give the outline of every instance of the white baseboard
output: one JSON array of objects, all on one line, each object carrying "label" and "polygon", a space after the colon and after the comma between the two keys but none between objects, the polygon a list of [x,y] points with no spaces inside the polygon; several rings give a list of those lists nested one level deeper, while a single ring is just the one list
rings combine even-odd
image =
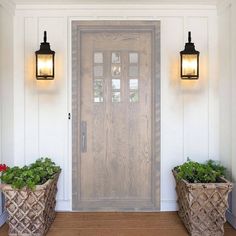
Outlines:
[{"label": "white baseboard", "polygon": [[226,215],[227,220],[236,230],[236,216],[234,216],[230,210],[227,210]]},{"label": "white baseboard", "polygon": [[71,201],[59,200],[57,200],[56,209],[56,211],[72,211],[71,205]]},{"label": "white baseboard", "polygon": [[161,211],[178,211],[178,204],[176,200],[161,200]]},{"label": "white baseboard", "polygon": [[0,228],[4,223],[5,225],[5,223],[7,219],[7,213],[5,210],[0,216]]}]

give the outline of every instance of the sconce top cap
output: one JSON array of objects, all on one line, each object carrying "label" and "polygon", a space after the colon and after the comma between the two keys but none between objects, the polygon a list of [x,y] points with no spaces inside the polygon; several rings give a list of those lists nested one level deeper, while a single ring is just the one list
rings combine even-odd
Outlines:
[{"label": "sconce top cap", "polygon": [[183,54],[200,54],[200,52],[195,49],[195,47],[194,43],[186,43],[185,45],[185,49],[179,53]]},{"label": "sconce top cap", "polygon": [[44,31],[44,41],[41,43],[40,48],[39,50],[34,53],[39,54],[53,54],[54,56],[55,52],[51,50],[50,45],[51,44],[47,42],[47,33],[48,32]]},{"label": "sconce top cap", "polygon": [[199,55],[201,53],[195,49],[195,47],[194,43],[191,42],[191,33],[189,30],[188,35],[188,41],[185,45],[185,49],[179,53],[182,54],[195,54]]},{"label": "sconce top cap", "polygon": [[55,54],[55,51],[51,50],[50,45],[48,42],[42,42],[40,46],[40,49],[34,53],[38,54]]}]

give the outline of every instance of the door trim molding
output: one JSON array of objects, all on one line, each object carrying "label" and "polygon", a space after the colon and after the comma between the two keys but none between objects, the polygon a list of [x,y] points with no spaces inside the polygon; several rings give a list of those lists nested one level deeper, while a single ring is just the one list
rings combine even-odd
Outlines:
[{"label": "door trim molding", "polygon": [[[152,47],[154,51],[152,54],[152,94],[153,92],[152,101],[152,174],[152,206],[150,206],[150,211],[160,211],[160,149],[161,145],[160,141],[161,137],[161,127],[160,120],[161,116],[160,87],[160,36],[160,21],[72,21],[72,210],[87,211],[89,210],[87,209],[78,208],[78,204],[80,197],[80,173],[80,164],[78,156],[80,152],[79,137],[80,131],[78,125],[78,121],[80,118],[80,110],[78,104],[81,104],[80,95],[81,88],[80,83],[80,46],[81,48],[80,41],[81,32],[108,31],[122,31],[137,32],[148,31],[152,33]],[[118,210],[127,211],[133,211],[128,206]],[[91,208],[91,211],[100,211],[105,210],[100,208]],[[109,208],[106,209],[109,211],[113,210],[117,211],[117,208]],[[146,207],[144,211],[149,211]]]}]

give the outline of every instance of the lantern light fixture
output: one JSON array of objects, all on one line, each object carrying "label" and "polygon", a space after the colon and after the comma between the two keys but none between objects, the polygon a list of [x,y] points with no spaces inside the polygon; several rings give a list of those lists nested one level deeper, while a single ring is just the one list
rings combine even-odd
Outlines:
[{"label": "lantern light fixture", "polygon": [[51,50],[50,45],[47,41],[47,33],[48,32],[44,31],[44,42],[41,43],[40,48],[39,50],[35,52],[36,56],[36,76],[37,80],[53,80],[54,78],[54,64],[55,52]]},{"label": "lantern light fixture", "polygon": [[188,43],[185,44],[185,48],[184,50],[180,52],[181,60],[181,78],[184,79],[193,80],[197,80],[199,77],[199,56],[200,52],[195,50],[195,46],[194,43],[191,42],[191,32],[188,32]]}]

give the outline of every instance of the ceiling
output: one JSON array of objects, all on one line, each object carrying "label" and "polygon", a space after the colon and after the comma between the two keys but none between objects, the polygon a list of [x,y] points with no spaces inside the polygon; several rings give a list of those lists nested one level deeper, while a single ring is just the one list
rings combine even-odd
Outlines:
[{"label": "ceiling", "polygon": [[126,4],[178,4],[193,4],[200,5],[204,4],[211,5],[216,5],[221,1],[225,1],[223,0],[11,0],[16,4],[115,4],[119,3]]}]

